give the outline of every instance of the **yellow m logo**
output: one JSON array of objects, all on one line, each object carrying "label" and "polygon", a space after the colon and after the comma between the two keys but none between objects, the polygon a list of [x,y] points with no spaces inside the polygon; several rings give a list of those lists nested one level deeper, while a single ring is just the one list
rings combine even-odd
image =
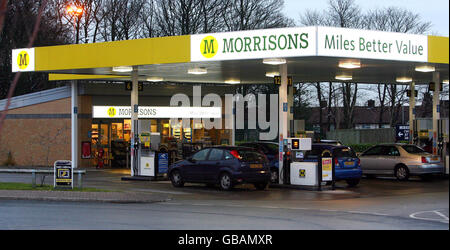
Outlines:
[{"label": "yellow m logo", "polygon": [[23,70],[27,68],[28,67],[30,58],[28,53],[26,51],[21,51],[17,57],[17,64],[19,68],[19,69]]},{"label": "yellow m logo", "polygon": [[210,58],[214,57],[217,53],[219,48],[219,45],[216,39],[212,36],[207,36],[209,37],[205,37],[201,42],[200,47],[200,51],[202,55],[206,58]]}]

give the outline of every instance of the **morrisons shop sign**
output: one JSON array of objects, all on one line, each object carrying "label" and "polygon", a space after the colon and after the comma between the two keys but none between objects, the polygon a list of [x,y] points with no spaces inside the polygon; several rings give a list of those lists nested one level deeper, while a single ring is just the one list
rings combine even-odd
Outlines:
[{"label": "morrisons shop sign", "polygon": [[350,29],[323,27],[306,27],[304,28],[294,28],[274,29],[195,35],[191,37],[191,61],[195,62],[210,61],[255,59],[270,58],[278,58],[316,56],[341,57],[421,62],[428,62],[428,36],[419,35]]},{"label": "morrisons shop sign", "polygon": [[305,28],[296,28],[274,29],[259,30],[236,32],[195,35],[191,37],[191,61],[211,61],[228,60],[251,59],[279,57],[294,57],[311,56],[315,55],[316,51],[315,27],[307,27]]}]

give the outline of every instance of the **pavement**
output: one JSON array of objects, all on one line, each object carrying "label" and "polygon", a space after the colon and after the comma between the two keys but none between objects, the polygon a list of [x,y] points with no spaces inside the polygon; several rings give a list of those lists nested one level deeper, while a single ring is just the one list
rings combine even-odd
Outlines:
[{"label": "pavement", "polygon": [[[101,185],[94,185],[96,178],[100,181],[122,173],[129,176],[129,171],[124,170],[104,169],[100,170],[92,169],[82,169],[88,171],[83,181],[83,188],[93,188],[102,189],[102,192],[64,191],[60,190],[52,191],[48,191],[28,190],[24,191],[18,190],[0,190],[0,200],[23,200],[58,201],[85,202],[129,203],[147,203],[166,202],[171,200],[170,196],[163,194],[140,191],[128,190],[122,186],[120,182],[110,181]],[[0,182],[31,183],[31,174],[0,174]],[[46,185],[52,185],[53,180],[53,176],[48,176],[45,182]],[[18,167],[0,167],[0,169],[18,169]],[[74,175],[74,186],[77,187],[77,177]],[[33,169],[30,167],[20,167],[20,169]],[[41,182],[38,178],[37,183]]]},{"label": "pavement", "polygon": [[[409,182],[400,182],[388,179],[367,180],[356,188],[347,188],[342,182],[335,191],[328,190],[320,191],[287,189],[281,186],[274,185],[264,192],[255,190],[252,185],[242,186],[231,192],[224,192],[215,187],[207,187],[201,184],[187,184],[185,188],[179,189],[173,187],[168,180],[154,181],[124,181],[121,177],[130,177],[130,170],[124,169],[88,169],[86,174],[83,178],[83,187],[99,189],[106,192],[49,191],[28,191],[0,190],[0,199],[17,200],[71,201],[78,202],[136,203],[153,203],[186,200],[193,201],[197,200],[218,202],[223,201],[235,201],[244,202],[248,201],[265,203],[269,201],[274,202],[300,202],[304,205],[308,202],[314,203],[331,201],[336,205],[338,200],[348,200],[359,199],[359,204],[365,199],[380,198],[399,199],[405,197],[417,198],[419,194],[423,194],[427,197],[434,197],[430,194],[448,195],[448,177],[428,183],[413,179]],[[31,183],[31,174],[0,174],[0,182]],[[53,185],[53,176],[48,176],[45,180],[45,185]],[[74,186],[78,186],[77,180],[74,176]],[[0,167],[0,169],[7,169],[7,167]]]}]

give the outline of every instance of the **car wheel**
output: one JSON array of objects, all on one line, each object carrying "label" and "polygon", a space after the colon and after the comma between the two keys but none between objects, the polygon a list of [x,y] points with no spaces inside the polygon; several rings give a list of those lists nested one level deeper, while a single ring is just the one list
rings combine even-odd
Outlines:
[{"label": "car wheel", "polygon": [[395,170],[395,176],[398,180],[403,181],[407,181],[409,178],[409,171],[407,167],[403,165],[399,165]]},{"label": "car wheel", "polygon": [[182,177],[179,171],[173,171],[170,176],[171,181],[173,186],[176,187],[182,187],[184,186],[184,182]]},{"label": "car wheel", "polygon": [[227,173],[224,173],[220,176],[219,180],[220,188],[225,191],[228,191],[232,189],[233,187],[231,176]]},{"label": "car wheel", "polygon": [[266,183],[255,183],[254,185],[257,190],[265,190],[267,187],[268,183],[264,182]]},{"label": "car wheel", "polygon": [[271,180],[270,178],[271,183],[278,183],[279,173],[278,175],[278,170],[272,170],[271,173]]},{"label": "car wheel", "polygon": [[346,180],[347,183],[349,187],[353,187],[357,186],[360,182],[360,179],[349,179],[351,180]]}]

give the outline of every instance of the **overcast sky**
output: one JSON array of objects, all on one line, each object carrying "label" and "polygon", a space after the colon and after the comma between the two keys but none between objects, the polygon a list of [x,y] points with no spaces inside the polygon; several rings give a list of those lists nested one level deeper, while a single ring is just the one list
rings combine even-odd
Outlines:
[{"label": "overcast sky", "polygon": [[[419,13],[423,21],[429,21],[432,23],[431,34],[443,36],[449,36],[449,0],[354,0],[361,8],[363,12],[371,9],[388,7],[391,6],[395,6],[405,8],[415,13]],[[289,17],[294,19],[298,24],[300,14],[303,13],[307,9],[316,10],[320,11],[328,7],[328,0],[285,0],[285,12]]]}]

